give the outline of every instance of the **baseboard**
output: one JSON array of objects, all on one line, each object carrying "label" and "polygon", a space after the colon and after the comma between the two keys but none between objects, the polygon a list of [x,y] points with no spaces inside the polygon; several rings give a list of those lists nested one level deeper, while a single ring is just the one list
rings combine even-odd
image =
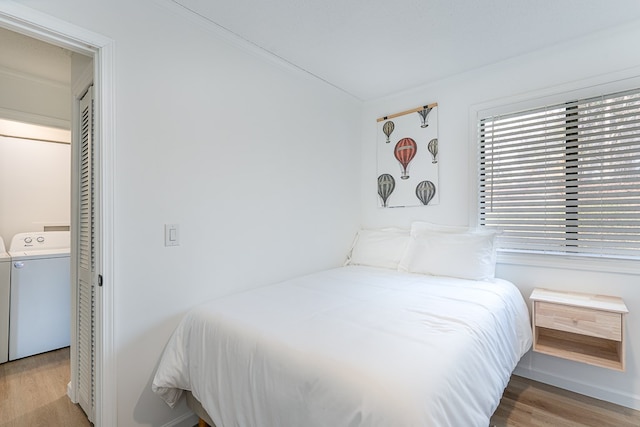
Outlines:
[{"label": "baseboard", "polygon": [[636,410],[640,410],[640,395],[622,392],[618,390],[577,381],[573,379],[556,375],[550,373],[517,366],[513,374],[523,377],[591,397]]},{"label": "baseboard", "polygon": [[76,398],[75,390],[74,389],[70,380],[67,385],[67,395],[71,401],[72,403],[77,404],[78,402]]},{"label": "baseboard", "polygon": [[199,418],[194,414],[189,412],[161,426],[162,427],[192,427],[198,424]]}]

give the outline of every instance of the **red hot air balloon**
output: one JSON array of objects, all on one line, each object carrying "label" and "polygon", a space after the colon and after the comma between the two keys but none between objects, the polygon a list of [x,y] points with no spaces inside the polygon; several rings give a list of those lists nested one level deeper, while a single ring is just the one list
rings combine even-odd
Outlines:
[{"label": "red hot air balloon", "polygon": [[398,141],[395,147],[394,152],[394,156],[399,162],[402,166],[403,172],[401,179],[405,180],[409,178],[407,171],[408,166],[415,156],[417,151],[417,145],[415,141],[411,138],[403,138]]}]

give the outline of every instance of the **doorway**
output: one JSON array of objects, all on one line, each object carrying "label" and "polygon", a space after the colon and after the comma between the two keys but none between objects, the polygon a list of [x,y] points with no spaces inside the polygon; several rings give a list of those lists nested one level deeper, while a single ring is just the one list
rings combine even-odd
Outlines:
[{"label": "doorway", "polygon": [[[95,177],[94,189],[95,207],[96,258],[95,271],[100,277],[100,289],[96,292],[95,307],[95,426],[116,425],[117,415],[116,411],[115,360],[113,349],[113,255],[112,251],[113,217],[113,188],[111,184],[113,180],[114,104],[113,81],[113,41],[87,30],[45,15],[39,12],[16,3],[7,3],[0,12],[0,27],[12,31],[26,35],[89,57],[94,59],[92,71],[95,91],[95,138],[99,143],[94,153]],[[72,212],[77,209],[78,197],[72,194]],[[72,336],[72,346],[77,345],[77,337]],[[72,217],[72,228],[77,226]],[[78,307],[72,307],[72,315]],[[72,378],[75,367],[72,362]],[[76,392],[72,389],[70,395]]]},{"label": "doorway", "polygon": [[[80,302],[92,306],[94,299],[89,300],[76,288],[79,281],[70,271],[70,263],[75,274],[77,262],[70,262],[68,247],[78,254],[78,241],[92,242],[92,236],[77,239],[79,218],[92,215],[73,213],[78,205],[87,206],[86,190],[78,202],[70,196],[78,192],[78,169],[87,170],[90,166],[85,158],[79,160],[78,133],[80,127],[76,118],[78,93],[84,92],[93,81],[92,58],[0,27],[0,46],[3,53],[0,58],[0,84],[8,89],[0,100],[2,171],[2,191],[0,195],[0,233],[10,245],[7,250],[15,250],[12,237],[35,233],[49,245],[55,236],[67,249],[66,256],[46,261],[54,269],[45,274],[31,268],[12,271],[12,275],[26,270],[36,282],[22,285],[23,292],[16,292],[19,288],[12,277],[11,299],[42,282],[42,289],[12,301],[10,308],[9,361],[68,346],[70,378],[56,390],[66,390],[71,401],[78,403],[90,421],[94,420],[93,354],[87,355],[85,340],[92,350],[92,330],[81,333],[86,320],[86,309],[82,311]],[[42,405],[59,396],[41,393]],[[42,124],[55,124],[57,127],[46,127]],[[51,232],[52,226],[61,230]],[[44,308],[47,316],[41,315]]]}]

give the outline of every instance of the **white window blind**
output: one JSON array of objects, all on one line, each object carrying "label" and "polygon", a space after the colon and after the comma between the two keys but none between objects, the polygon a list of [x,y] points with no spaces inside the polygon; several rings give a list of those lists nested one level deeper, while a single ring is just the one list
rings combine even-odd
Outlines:
[{"label": "white window blind", "polygon": [[500,230],[500,247],[505,250],[623,258],[640,258],[640,89],[577,100],[504,115],[482,118],[478,122],[479,160],[479,225]]}]

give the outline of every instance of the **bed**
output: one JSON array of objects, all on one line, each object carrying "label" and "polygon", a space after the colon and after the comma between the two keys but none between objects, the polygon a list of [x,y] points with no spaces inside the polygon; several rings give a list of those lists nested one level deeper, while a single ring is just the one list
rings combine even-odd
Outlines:
[{"label": "bed", "polygon": [[[186,390],[190,405],[201,417],[217,427],[238,426],[293,427],[338,426],[488,426],[512,372],[521,357],[532,345],[527,307],[518,289],[510,282],[490,277],[464,278],[415,272],[416,266],[406,259],[407,247],[398,255],[394,249],[392,266],[366,265],[360,260],[362,253],[355,247],[348,265],[319,272],[210,301],[191,310],[182,320],[166,346],[152,384],[152,390],[173,408]],[[394,246],[385,241],[383,252]],[[421,252],[414,247],[412,254]]]}]

